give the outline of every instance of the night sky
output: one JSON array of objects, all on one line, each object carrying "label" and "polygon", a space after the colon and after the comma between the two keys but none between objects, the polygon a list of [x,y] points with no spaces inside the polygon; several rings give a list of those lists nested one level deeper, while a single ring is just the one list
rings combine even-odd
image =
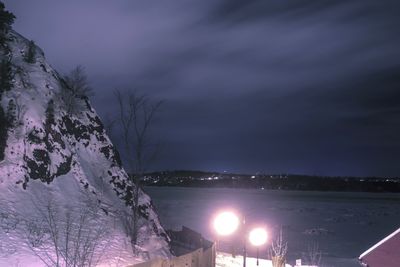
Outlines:
[{"label": "night sky", "polygon": [[37,43],[45,52],[47,59],[59,72],[66,73],[78,64],[84,65],[96,94],[91,101],[102,118],[113,115],[117,109],[113,96],[113,89],[135,89],[155,99],[165,100],[154,127],[154,135],[163,143],[163,152],[151,169],[188,169],[236,172],[297,173],[317,175],[400,176],[400,4],[398,0],[329,1],[203,0],[199,1],[173,0],[164,1],[80,0],[57,1],[51,0],[5,0],[6,7],[16,15],[14,29]]}]

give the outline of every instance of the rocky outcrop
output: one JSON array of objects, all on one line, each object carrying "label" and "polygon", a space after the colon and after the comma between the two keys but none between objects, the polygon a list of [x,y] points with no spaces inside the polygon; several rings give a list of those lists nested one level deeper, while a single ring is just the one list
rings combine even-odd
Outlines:
[{"label": "rocky outcrop", "polygon": [[[33,63],[28,63],[24,58],[30,42],[14,31],[9,31],[8,36],[7,47],[13,75],[11,90],[2,92],[0,104],[0,124],[7,119],[7,111],[11,101],[15,106],[12,112],[13,123],[0,129],[0,141],[4,140],[4,146],[0,147],[0,200],[10,206],[15,205],[9,200],[22,199],[27,196],[53,194],[61,201],[74,203],[76,190],[87,195],[101,203],[101,207],[106,217],[113,221],[117,234],[126,238],[126,232],[118,216],[129,211],[132,203],[132,189],[135,185],[131,184],[121,162],[119,155],[106,133],[101,120],[86,97],[76,98],[79,108],[73,114],[66,109],[61,91],[67,89],[63,79],[46,61],[43,53],[39,47],[35,47],[35,57]],[[169,256],[168,238],[160,223],[148,196],[140,191],[140,218],[139,248],[147,255]]]}]

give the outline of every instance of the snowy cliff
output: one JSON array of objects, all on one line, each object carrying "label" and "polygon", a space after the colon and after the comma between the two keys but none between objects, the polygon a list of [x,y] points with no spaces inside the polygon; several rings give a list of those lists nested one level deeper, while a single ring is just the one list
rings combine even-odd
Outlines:
[{"label": "snowy cliff", "polygon": [[[0,61],[9,61],[12,75],[10,90],[0,89],[3,115],[8,117],[6,145],[0,152],[0,266],[51,266],[56,261],[62,262],[66,253],[71,255],[70,246],[91,248],[93,258],[92,265],[122,266],[151,257],[169,257],[168,239],[152,206],[150,198],[142,191],[140,197],[140,223],[137,252],[134,257],[128,234],[129,215],[131,202],[131,187],[128,181],[128,177],[122,166],[117,152],[106,134],[100,119],[85,96],[75,100],[80,106],[77,113],[67,112],[62,91],[67,86],[62,78],[46,61],[43,52],[34,45],[34,63],[29,63],[26,59],[30,42],[14,31],[10,30],[7,35],[8,39],[6,46],[0,47]],[[81,232],[87,233],[86,239],[94,239],[96,244],[87,245],[83,240]],[[86,232],[78,230],[90,227]],[[71,236],[65,235],[60,232],[68,232]],[[53,249],[56,243],[61,248]],[[73,235],[77,233],[82,240]]]}]

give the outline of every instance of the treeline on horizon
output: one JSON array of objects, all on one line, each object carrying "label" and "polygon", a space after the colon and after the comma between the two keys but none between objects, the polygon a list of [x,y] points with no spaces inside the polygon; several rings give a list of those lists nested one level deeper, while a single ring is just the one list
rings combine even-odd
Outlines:
[{"label": "treeline on horizon", "polygon": [[146,174],[143,185],[150,186],[171,186],[192,187],[241,188],[275,190],[289,190],[312,191],[328,191],[351,192],[400,192],[400,179],[376,177],[339,177],[317,176],[308,175],[284,174],[273,175],[261,174],[254,175],[196,171],[188,171],[172,171],[154,172]]}]

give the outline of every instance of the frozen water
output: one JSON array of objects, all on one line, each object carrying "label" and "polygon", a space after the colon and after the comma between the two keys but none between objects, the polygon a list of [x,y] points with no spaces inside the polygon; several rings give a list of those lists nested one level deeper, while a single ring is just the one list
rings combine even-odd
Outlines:
[{"label": "frozen water", "polygon": [[[275,235],[281,227],[288,244],[288,255],[289,263],[293,264],[295,259],[304,256],[308,249],[309,244],[317,242],[322,253],[322,266],[351,267],[359,266],[357,258],[364,251],[399,227],[400,217],[400,194],[349,193],[335,192],[274,191],[263,190],[194,188],[160,187],[146,187],[145,190],[152,198],[162,222],[166,228],[178,229],[182,224],[200,232],[207,238],[216,239],[210,223],[212,217],[218,210],[226,208],[233,208],[246,215],[246,221],[248,225],[260,223],[266,224],[271,234]],[[238,241],[220,240],[225,251],[230,252],[232,243],[238,243]],[[262,257],[266,256],[266,247],[259,252]],[[254,250],[250,249],[250,255],[254,255]],[[236,248],[238,253],[240,248]]]}]

